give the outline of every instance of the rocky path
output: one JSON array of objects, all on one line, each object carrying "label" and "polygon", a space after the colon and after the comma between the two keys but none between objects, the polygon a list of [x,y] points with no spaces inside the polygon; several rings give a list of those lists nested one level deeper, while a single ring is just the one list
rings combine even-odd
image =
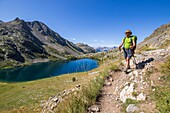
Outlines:
[{"label": "rocky path", "polygon": [[[131,63],[131,67],[132,67],[131,71],[127,74],[126,75],[123,71],[115,72],[111,72],[107,77],[105,81],[105,83],[102,89],[98,99],[95,105],[92,105],[89,109],[89,113],[98,113],[96,112],[105,113],[120,113],[124,112],[131,113],[154,113],[158,112],[158,111],[155,106],[155,102],[151,100],[149,94],[151,91],[155,91],[155,89],[151,86],[155,86],[154,85],[153,81],[149,79],[148,74],[148,72],[153,71],[155,66],[155,62],[162,60],[167,56],[170,54],[170,49],[159,49],[161,50],[156,50],[144,52],[139,55],[136,55],[135,61],[138,63],[139,69],[134,68],[137,67],[133,64],[132,59]],[[125,63],[125,61],[122,62]]]}]

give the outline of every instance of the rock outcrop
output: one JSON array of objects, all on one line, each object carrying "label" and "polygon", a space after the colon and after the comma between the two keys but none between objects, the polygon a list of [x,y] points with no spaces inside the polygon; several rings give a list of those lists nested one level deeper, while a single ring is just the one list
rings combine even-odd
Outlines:
[{"label": "rock outcrop", "polygon": [[143,42],[139,43],[138,48],[140,48],[145,47],[154,49],[167,48],[169,46],[170,42],[170,23],[166,24],[165,24],[155,30],[149,37],[145,38],[145,40]]}]

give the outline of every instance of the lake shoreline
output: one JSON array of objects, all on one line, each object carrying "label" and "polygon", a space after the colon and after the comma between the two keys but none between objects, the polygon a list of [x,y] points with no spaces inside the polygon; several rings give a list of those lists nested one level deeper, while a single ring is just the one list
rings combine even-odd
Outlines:
[{"label": "lake shoreline", "polygon": [[52,59],[54,60],[48,59],[36,59],[30,62],[27,62],[19,64],[15,66],[8,66],[1,68],[0,69],[0,70],[9,69],[20,67],[28,66],[34,64],[46,62],[51,62],[55,61],[53,62],[58,61],[69,61],[69,59],[63,60],[65,59]]},{"label": "lake shoreline", "polygon": [[84,59],[66,60],[58,61],[39,62],[33,63],[29,65],[14,67],[16,68],[0,69],[0,80],[4,82],[18,82],[29,81],[33,81],[37,79],[47,78],[55,76],[59,76],[63,74],[75,73],[80,72],[86,72],[93,69],[98,67],[99,65],[97,61],[92,59],[86,58],[82,58]]},{"label": "lake shoreline", "polygon": [[8,66],[0,68],[0,70],[10,69],[14,68],[27,66],[38,63],[48,62],[52,62],[55,61],[53,62],[58,61],[67,61],[65,62],[71,61],[83,59],[89,59],[96,60],[98,63],[99,61],[100,60],[92,57],[69,57],[71,58],[61,59],[35,59],[29,62],[21,63],[17,65],[13,66]]}]

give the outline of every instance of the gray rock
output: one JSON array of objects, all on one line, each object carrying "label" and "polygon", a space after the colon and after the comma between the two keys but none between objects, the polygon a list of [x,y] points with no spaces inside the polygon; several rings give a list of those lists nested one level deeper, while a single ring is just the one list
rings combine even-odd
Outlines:
[{"label": "gray rock", "polygon": [[110,76],[109,81],[113,82],[114,81],[112,77],[111,78]]},{"label": "gray rock", "polygon": [[87,109],[91,112],[99,112],[100,110],[98,106],[97,105],[93,105],[89,108]]},{"label": "gray rock", "polygon": [[140,93],[137,97],[137,100],[140,100],[145,101],[146,99],[146,95],[144,93]]},{"label": "gray rock", "polygon": [[126,108],[126,112],[129,113],[134,113],[134,112],[139,110],[139,109],[135,104],[131,104],[127,106],[129,107]]},{"label": "gray rock", "polygon": [[117,109],[119,106],[120,105],[116,105]]},{"label": "gray rock", "polygon": [[60,99],[56,97],[57,98],[53,98],[52,101],[56,102]]},{"label": "gray rock", "polygon": [[130,86],[125,86],[120,93],[120,100],[124,103],[125,103],[127,98],[129,98],[135,100],[137,99],[131,94],[134,92],[134,83],[131,83]]},{"label": "gray rock", "polygon": [[113,85],[112,84],[111,82],[108,82],[104,85],[109,86]]},{"label": "gray rock", "polygon": [[81,85],[79,83],[77,86],[76,84],[76,88],[80,88]]}]

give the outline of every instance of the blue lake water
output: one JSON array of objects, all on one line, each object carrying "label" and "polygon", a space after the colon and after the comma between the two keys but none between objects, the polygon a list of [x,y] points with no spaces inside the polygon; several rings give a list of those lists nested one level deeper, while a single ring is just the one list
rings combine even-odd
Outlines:
[{"label": "blue lake water", "polygon": [[80,60],[60,62],[49,62],[39,63],[33,64],[29,66],[19,67],[10,69],[0,70],[0,81],[13,82],[30,81],[43,78],[47,78],[53,76],[58,76],[64,74],[72,73],[77,72],[82,72],[91,70],[98,67],[98,64],[96,60],[88,59],[80,59]]}]

